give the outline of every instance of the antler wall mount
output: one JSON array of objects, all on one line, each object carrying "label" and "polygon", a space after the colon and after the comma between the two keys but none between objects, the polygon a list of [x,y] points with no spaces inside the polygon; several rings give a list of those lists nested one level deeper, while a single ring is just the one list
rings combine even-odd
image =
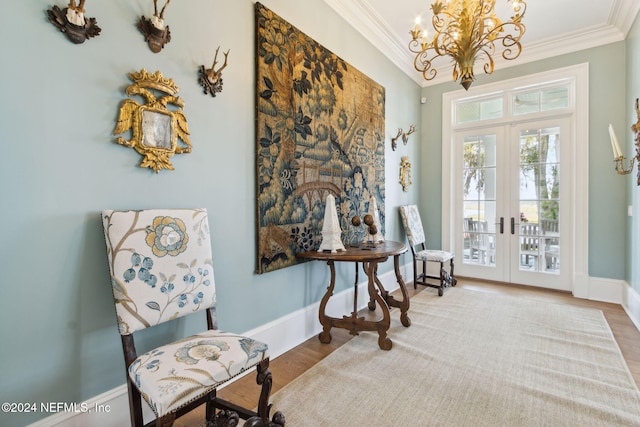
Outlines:
[{"label": "antler wall mount", "polygon": [[[152,74],[143,69],[139,72],[130,73],[129,77],[134,83],[128,86],[125,92],[127,96],[138,95],[145,99],[146,103],[142,105],[132,99],[126,99],[121,103],[118,120],[113,134],[117,135],[131,130],[132,139],[128,140],[119,136],[116,141],[120,145],[133,148],[144,157],[140,164],[143,168],[147,167],[152,169],[157,173],[162,169],[175,170],[169,159],[175,154],[190,153],[192,146],[189,140],[189,133],[186,118],[182,109],[184,105],[182,99],[176,96],[179,89],[172,79],[164,78],[159,70]],[[178,108],[171,111],[167,108],[168,103]],[[162,96],[156,97],[153,91],[160,92]],[[178,147],[178,139],[182,140],[183,144]]]},{"label": "antler wall mount", "polygon": [[402,140],[404,145],[407,145],[408,141],[409,135],[415,132],[415,125],[410,125],[409,131],[405,132],[404,133],[402,128],[398,128],[398,132],[395,137],[391,138],[392,150],[395,151],[397,147],[397,139],[401,137]]},{"label": "antler wall mount", "polygon": [[101,30],[95,18],[89,18],[85,17],[85,12],[84,5],[86,0],[81,0],[77,6],[75,0],[71,0],[66,8],[62,9],[55,5],[47,11],[48,20],[63,33],[66,35],[69,40],[75,44],[80,44],[89,38],[98,36]]},{"label": "antler wall mount", "polygon": [[223,52],[224,56],[224,63],[217,71],[215,68],[218,62],[217,59],[220,47],[218,46],[216,50],[212,66],[207,70],[204,65],[200,65],[198,82],[203,87],[205,96],[208,92],[213,97],[215,97],[217,93],[222,91],[222,86],[223,82],[222,77],[222,71],[227,65],[229,50],[227,52]]},{"label": "antler wall mount", "polygon": [[161,51],[165,45],[170,42],[171,36],[169,26],[164,24],[164,13],[171,0],[167,0],[159,13],[157,4],[158,0],[154,0],[154,14],[151,19],[146,19],[143,15],[138,22],[137,27],[144,36],[147,43],[152,52],[157,53]]}]

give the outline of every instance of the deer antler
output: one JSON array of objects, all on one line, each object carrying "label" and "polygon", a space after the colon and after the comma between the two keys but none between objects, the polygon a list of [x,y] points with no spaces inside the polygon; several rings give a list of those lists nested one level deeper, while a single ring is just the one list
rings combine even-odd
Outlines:
[{"label": "deer antler", "polygon": [[167,0],[160,13],[159,19],[163,19],[163,17],[166,7],[169,5],[170,1],[171,0]]},{"label": "deer antler", "polygon": [[70,0],[68,7],[68,8],[73,10],[79,13],[83,13],[85,12],[84,7],[85,0],[80,0],[80,2],[78,6],[76,6],[76,4],[75,0]]},{"label": "deer antler", "polygon": [[395,150],[397,147],[397,140],[402,134],[402,128],[399,128],[398,131],[397,135],[391,139],[392,145],[392,150],[396,151]]},{"label": "deer antler", "polygon": [[211,69],[207,70],[207,74],[210,80],[214,82],[218,80],[220,76],[222,71],[227,65],[229,50],[227,52],[223,52],[225,58],[222,67],[215,71],[215,67],[218,62],[217,57],[219,52],[220,46],[217,47],[213,63]]},{"label": "deer antler", "polygon": [[415,125],[410,125],[409,131],[405,133],[402,134],[402,138],[404,145],[406,145],[408,141],[408,136],[413,133],[415,132]]}]

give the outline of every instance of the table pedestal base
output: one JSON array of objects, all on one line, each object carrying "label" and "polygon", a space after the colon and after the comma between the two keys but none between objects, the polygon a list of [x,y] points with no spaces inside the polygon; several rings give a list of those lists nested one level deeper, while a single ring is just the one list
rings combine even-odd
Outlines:
[{"label": "table pedestal base", "polygon": [[358,317],[357,308],[358,263],[356,261],[356,276],[354,300],[354,309],[351,315],[338,318],[326,315],[325,309],[328,302],[333,293],[335,286],[335,268],[333,260],[328,260],[331,276],[330,283],[324,296],[321,301],[319,312],[319,319],[324,330],[318,335],[321,343],[330,343],[332,339],[330,331],[332,327],[347,329],[351,335],[357,335],[361,331],[378,331],[378,345],[383,350],[391,350],[392,342],[387,336],[387,332],[390,326],[390,307],[400,308],[401,312],[400,320],[403,326],[407,327],[412,325],[407,313],[409,308],[409,299],[404,282],[399,270],[399,258],[396,254],[394,258],[394,269],[403,297],[402,301],[397,300],[385,290],[377,275],[378,262],[386,259],[362,262],[363,268],[368,278],[368,291],[370,299],[367,307],[372,311],[376,309],[376,304],[380,306],[382,313],[382,318],[378,320],[368,320],[362,316]]}]

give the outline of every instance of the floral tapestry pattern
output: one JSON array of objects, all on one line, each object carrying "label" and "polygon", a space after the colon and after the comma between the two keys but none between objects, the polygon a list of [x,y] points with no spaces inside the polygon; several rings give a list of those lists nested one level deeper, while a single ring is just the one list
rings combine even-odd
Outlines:
[{"label": "floral tapestry pattern", "polygon": [[365,228],[351,226],[351,218],[370,213],[370,200],[375,198],[379,211],[381,228],[384,235],[384,207],[385,185],[384,156],[384,127],[385,89],[262,5],[256,2],[257,50],[256,54],[257,156],[257,273],[263,273],[297,264],[296,253],[318,249],[322,240],[321,234],[326,194],[334,194],[342,232],[342,240],[345,245],[363,241]]}]

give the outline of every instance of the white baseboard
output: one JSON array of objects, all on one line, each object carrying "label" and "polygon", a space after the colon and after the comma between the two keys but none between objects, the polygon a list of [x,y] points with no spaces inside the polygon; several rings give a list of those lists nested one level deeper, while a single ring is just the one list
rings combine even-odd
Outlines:
[{"label": "white baseboard", "polygon": [[639,331],[640,329],[640,294],[627,284],[623,290],[623,298],[622,305],[625,310],[627,314],[634,324]]},{"label": "white baseboard", "polygon": [[[126,383],[77,405],[77,407],[83,409],[76,412],[59,412],[32,424],[27,427],[121,427],[130,425],[128,400]],[[321,332],[321,326],[318,319],[319,302],[313,304],[242,334],[269,344],[270,356],[272,360]],[[353,303],[354,287],[332,295],[326,313],[334,316],[349,313],[353,310]],[[379,276],[380,281],[388,292],[395,291],[399,287],[393,270]],[[358,284],[358,295],[367,296],[367,281]],[[407,278],[407,272],[411,272],[412,278],[412,267],[410,265],[401,267],[402,278]],[[362,296],[358,301],[359,309],[363,309],[368,304],[368,298]],[[145,420],[150,419],[153,414],[148,406],[144,405],[145,413]]]},{"label": "white baseboard", "polygon": [[622,306],[627,314],[638,330],[640,330],[640,294],[631,287],[626,281],[613,279],[597,278],[591,277],[588,282],[588,295],[584,296],[587,299],[618,304]]},{"label": "white baseboard", "polygon": [[622,304],[623,290],[625,286],[628,286],[624,280],[590,277],[588,280],[588,288],[587,295],[581,296],[579,297],[581,298],[611,303]]},{"label": "white baseboard", "polygon": [[[29,425],[28,427],[51,427],[55,426],[72,427],[84,427],[88,426],[103,427],[120,427],[130,425],[127,389],[126,384],[124,384],[77,405],[76,406],[77,412],[71,411],[63,411],[47,417],[35,423]],[[149,416],[152,415],[152,410],[148,408]]]}]

